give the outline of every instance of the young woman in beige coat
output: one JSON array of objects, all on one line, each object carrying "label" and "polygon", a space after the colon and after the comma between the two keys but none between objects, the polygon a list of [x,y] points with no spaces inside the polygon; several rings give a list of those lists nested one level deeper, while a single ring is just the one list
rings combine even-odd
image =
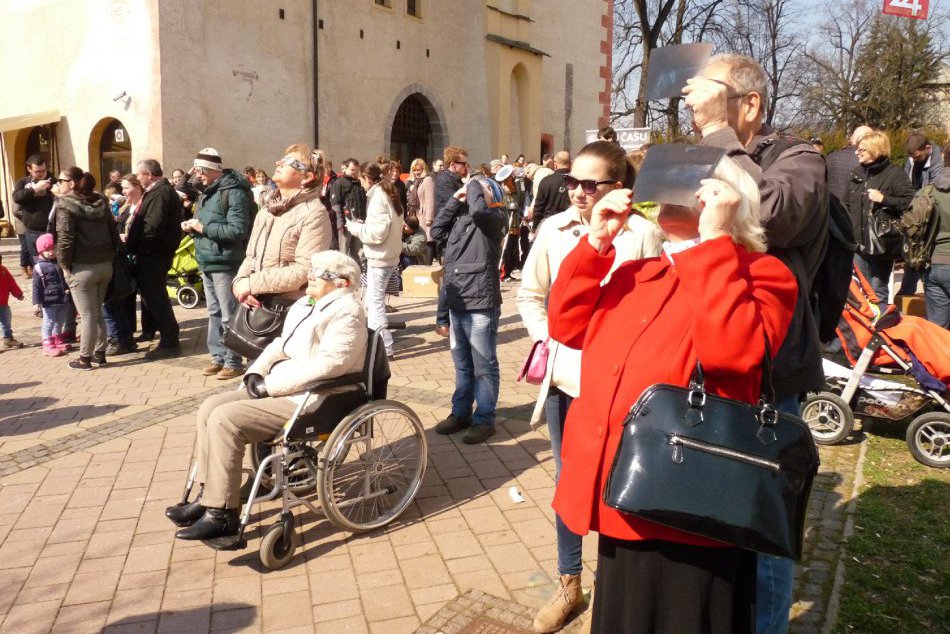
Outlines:
[{"label": "young woman in beige coat", "polygon": [[[568,409],[572,400],[579,395],[581,352],[548,339],[547,299],[562,261],[588,232],[590,215],[595,204],[610,190],[633,187],[635,171],[619,145],[603,141],[596,141],[584,147],[577,156],[565,181],[572,203],[571,207],[545,220],[540,226],[522,272],[522,282],[517,294],[518,309],[533,341],[548,340],[549,352],[547,372],[532,416],[532,423],[538,421],[544,408],[556,467],[555,480],[560,472],[561,441]],[[581,579],[581,537],[573,533],[556,517],[559,588],[549,603],[538,612],[534,625],[537,632],[554,632],[559,630],[568,616],[582,604]],[[657,227],[640,216],[632,215],[614,243],[617,253],[612,270],[626,261],[656,256],[661,252],[662,237]]]}]

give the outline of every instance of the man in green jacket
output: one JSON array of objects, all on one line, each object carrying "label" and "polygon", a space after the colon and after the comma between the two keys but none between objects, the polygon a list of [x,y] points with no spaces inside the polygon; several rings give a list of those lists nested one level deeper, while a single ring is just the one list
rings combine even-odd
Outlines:
[{"label": "man in green jacket", "polygon": [[239,303],[231,291],[232,283],[245,254],[251,227],[250,215],[252,200],[250,183],[242,176],[230,169],[224,169],[218,152],[211,147],[200,150],[194,162],[194,171],[205,188],[197,200],[195,217],[182,223],[182,229],[195,239],[196,257],[202,273],[209,317],[207,345],[212,358],[211,363],[202,371],[205,376],[215,376],[220,380],[243,376],[242,357],[223,345],[224,326],[237,315]]}]

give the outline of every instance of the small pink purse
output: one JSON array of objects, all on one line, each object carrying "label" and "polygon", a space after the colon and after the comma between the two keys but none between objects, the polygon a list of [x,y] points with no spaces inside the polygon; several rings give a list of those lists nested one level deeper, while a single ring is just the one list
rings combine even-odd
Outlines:
[{"label": "small pink purse", "polygon": [[542,384],[547,371],[547,364],[549,352],[549,348],[546,340],[541,340],[534,343],[525,360],[522,367],[517,380],[519,383],[523,380],[530,384],[537,385]]}]

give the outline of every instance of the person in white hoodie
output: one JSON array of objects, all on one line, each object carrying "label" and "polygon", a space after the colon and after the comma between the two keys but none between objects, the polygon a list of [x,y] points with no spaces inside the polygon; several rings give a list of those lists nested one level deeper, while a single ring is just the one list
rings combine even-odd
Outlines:
[{"label": "person in white hoodie", "polygon": [[[336,251],[321,251],[311,257],[306,293],[290,307],[280,335],[266,347],[244,376],[245,389],[227,392],[207,398],[198,410],[195,454],[197,465],[196,481],[202,487],[194,502],[167,507],[166,516],[181,529],[175,534],[180,540],[203,540],[237,534],[242,460],[246,444],[271,440],[291,417],[304,398],[307,385],[317,380],[329,379],[361,371],[365,360],[367,345],[366,316],[356,292],[359,288],[360,272],[358,264],[346,255]],[[330,391],[309,398],[305,411],[312,412]]]},{"label": "person in white hoodie", "polygon": [[388,282],[398,264],[402,246],[403,208],[390,176],[391,165],[387,163],[368,162],[362,166],[360,177],[362,185],[367,191],[367,212],[365,221],[350,218],[346,222],[346,228],[349,233],[360,240],[363,246],[363,254],[367,261],[367,278],[364,298],[367,314],[368,327],[380,333],[389,359],[394,357],[392,334],[388,329],[388,321],[385,308],[385,293]]},{"label": "person in white hoodie", "polygon": [[[589,222],[594,205],[610,191],[620,188],[632,189],[636,172],[619,145],[605,141],[595,141],[583,147],[564,179],[572,204],[568,209],[549,217],[540,225],[533,245],[527,256],[517,297],[518,308],[532,341],[548,341],[549,352],[547,369],[531,422],[537,423],[544,408],[556,467],[556,480],[560,470],[561,442],[568,409],[573,399],[579,395],[580,383],[581,352],[548,339],[547,300],[561,263],[589,231]],[[557,561],[560,586],[550,601],[537,614],[533,627],[539,632],[554,632],[560,630],[567,617],[583,603],[580,580],[582,565],[580,536],[573,533],[556,516]],[[663,237],[656,226],[639,215],[631,214],[625,227],[614,241],[617,255],[611,271],[624,262],[659,255]]]}]

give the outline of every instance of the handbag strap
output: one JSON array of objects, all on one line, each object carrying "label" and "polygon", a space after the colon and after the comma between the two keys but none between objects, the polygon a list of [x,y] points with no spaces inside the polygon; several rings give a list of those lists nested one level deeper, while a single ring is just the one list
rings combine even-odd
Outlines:
[{"label": "handbag strap", "polygon": [[[762,380],[760,388],[760,405],[773,410],[776,397],[773,376],[771,347],[767,338],[763,333],[765,352],[762,363]],[[704,402],[705,391],[705,378],[700,359],[697,359],[696,365],[691,375],[689,383],[690,393],[690,403],[695,407],[701,407]]]}]

